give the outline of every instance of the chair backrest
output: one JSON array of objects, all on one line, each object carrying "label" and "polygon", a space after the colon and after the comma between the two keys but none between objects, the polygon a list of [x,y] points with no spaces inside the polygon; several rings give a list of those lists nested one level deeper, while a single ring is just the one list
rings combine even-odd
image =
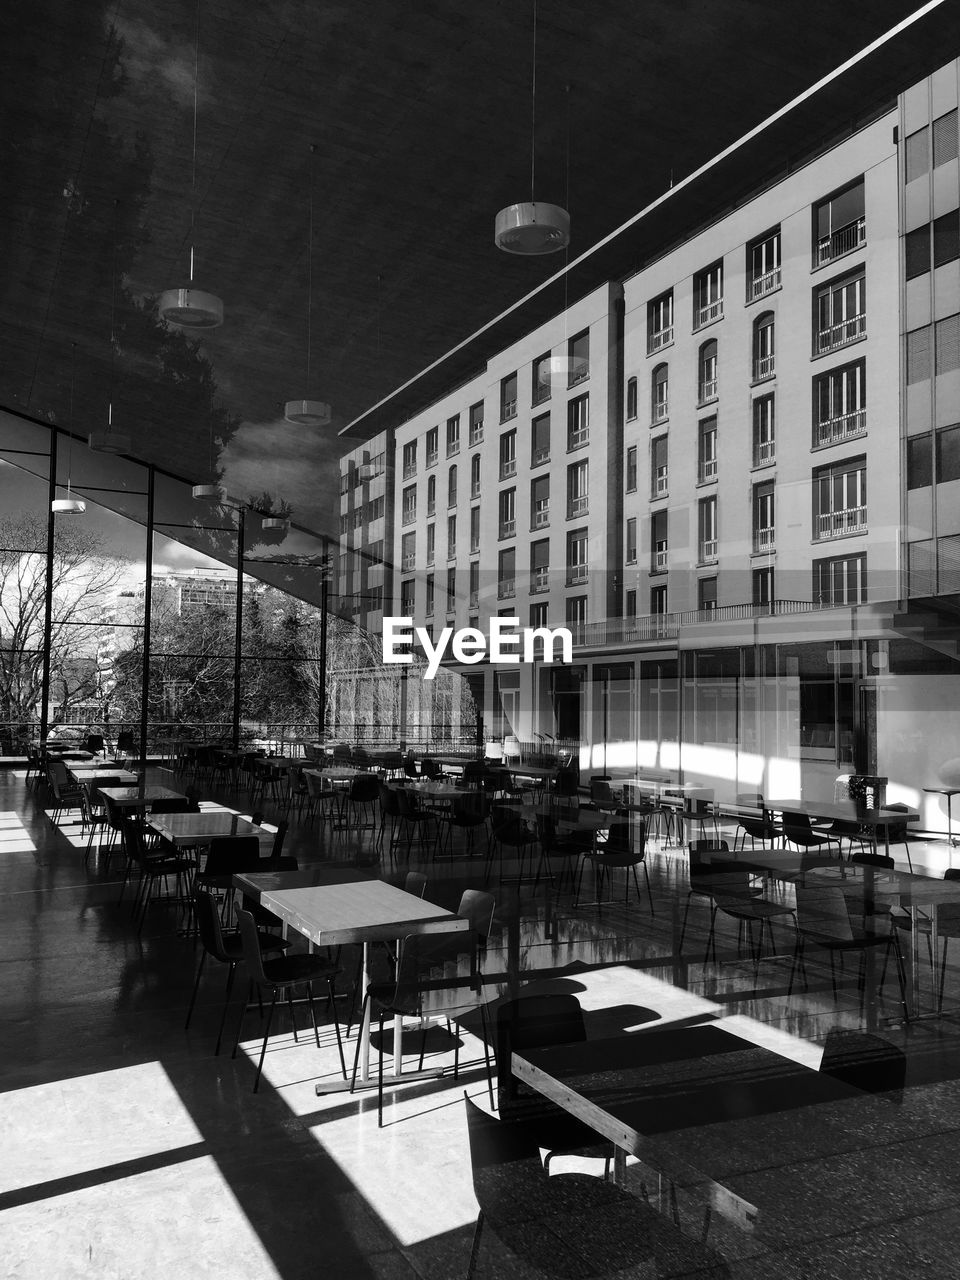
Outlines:
[{"label": "chair backrest", "polygon": [[147,860],[147,854],[143,836],[143,831],[138,819],[131,816],[120,816],[119,821],[124,849],[128,858],[142,868]]},{"label": "chair backrest", "polygon": [[258,932],[253,913],[240,908],[237,913],[238,924],[244,961],[251,977],[256,981],[266,983],[268,980],[264,971],[263,962]]},{"label": "chair backrest", "polygon": [[728,906],[742,906],[744,902],[752,900],[750,874],[746,868],[731,868],[715,878],[712,890],[713,899],[716,905],[722,909]]},{"label": "chair backrest", "polygon": [[271,861],[279,860],[282,854],[282,850],[289,827],[288,821],[284,819],[278,822],[271,852],[269,856]]},{"label": "chair backrest", "polygon": [[468,795],[456,797],[453,802],[453,817],[457,819],[480,822],[485,820],[490,812],[491,805],[489,796],[481,790]]},{"label": "chair backrest", "polygon": [[442,771],[440,766],[432,759],[426,756],[421,759],[420,771],[422,776],[428,778],[432,779],[440,777]]},{"label": "chair backrest", "polygon": [[415,759],[412,752],[408,752],[403,758],[403,769],[406,776],[416,778],[420,776],[417,768]]},{"label": "chair backrest", "polygon": [[860,853],[850,858],[850,862],[858,865],[869,866],[893,870],[895,867],[895,860],[890,856],[878,854],[868,854]]},{"label": "chair backrest", "polygon": [[592,800],[596,802],[607,803],[615,803],[615,799],[610,784],[610,779],[607,777],[593,776],[590,781],[590,795]]},{"label": "chair backrest", "polygon": [[392,817],[399,815],[400,807],[397,788],[389,786],[382,782],[379,787],[379,798],[381,814]]},{"label": "chair backrest", "polygon": [[352,779],[349,792],[349,800],[360,803],[368,803],[378,799],[380,788],[380,778],[374,774],[361,774]]},{"label": "chair backrest", "polygon": [[150,814],[178,813],[194,811],[193,803],[187,797],[175,797],[173,798],[158,798],[153,801],[150,808]]},{"label": "chair backrest", "polygon": [[485,766],[481,761],[465,761],[462,772],[462,781],[464,785],[471,786],[481,786],[485,771]]},{"label": "chair backrest", "polygon": [[796,904],[797,926],[800,931],[827,940],[842,942],[853,942],[854,935],[846,897],[840,887],[823,885],[809,886],[798,884],[796,888]]},{"label": "chair backrest", "polygon": [[203,870],[205,875],[224,875],[229,873],[256,870],[260,862],[260,843],[257,836],[219,836],[210,841],[205,865]]},{"label": "chair backrest", "polygon": [[510,1101],[519,1094],[518,1083],[511,1070],[511,1051],[561,1044],[578,1043],[587,1039],[582,1009],[575,996],[567,992],[523,997],[502,1002],[496,1011],[496,1053],[498,1072],[498,1093],[501,1100]]},{"label": "chair backrest", "polygon": [[194,889],[194,895],[197,926],[201,943],[205,950],[220,961],[227,962],[230,958],[225,954],[218,907],[212,895],[197,885]]},{"label": "chair backrest", "polygon": [[99,734],[88,734],[86,741],[86,750],[94,755],[105,750],[105,741],[103,736]]},{"label": "chair backrest", "polygon": [[408,871],[405,877],[404,884],[404,890],[418,897],[423,898],[425,894],[427,883],[427,877],[424,873],[415,871]]},{"label": "chair backrest", "polygon": [[133,732],[129,731],[121,731],[117,738],[116,749],[119,754],[131,752],[135,749],[135,738]]},{"label": "chair backrest", "polygon": [[481,938],[486,940],[490,934],[495,906],[495,897],[491,894],[480,890],[468,889],[463,891],[456,914],[469,920],[471,929]]},{"label": "chair backrest", "polygon": [[521,1122],[496,1118],[483,1110],[464,1093],[474,1193],[481,1210],[494,1232],[506,1215],[516,1224],[526,1212],[536,1213],[532,1206],[539,1203],[539,1194],[548,1180],[531,1127]]},{"label": "chair backrest", "polygon": [[577,794],[579,785],[578,773],[575,769],[567,768],[560,768],[555,775],[553,782],[553,790],[555,794],[568,796]]},{"label": "chair backrest", "polygon": [[724,840],[708,839],[702,839],[689,842],[689,877],[691,890],[701,892],[712,893],[717,884],[722,882],[731,867],[728,842]]},{"label": "chair backrest", "polygon": [[614,821],[609,828],[606,841],[601,845],[599,851],[608,858],[619,858],[626,861],[639,863],[645,858],[646,824],[642,821],[633,824],[628,821]]},{"label": "chair backrest", "polygon": [[492,835],[493,839],[501,844],[513,847],[519,847],[530,843],[534,838],[533,834],[527,828],[522,818],[515,815],[493,826]]},{"label": "chair backrest", "polygon": [[812,826],[810,818],[807,814],[799,812],[783,810],[782,815],[782,824],[785,832],[792,830],[808,833],[812,830]]},{"label": "chair backrest", "polygon": [[943,874],[943,880],[956,880],[960,879],[960,868],[947,868]]}]

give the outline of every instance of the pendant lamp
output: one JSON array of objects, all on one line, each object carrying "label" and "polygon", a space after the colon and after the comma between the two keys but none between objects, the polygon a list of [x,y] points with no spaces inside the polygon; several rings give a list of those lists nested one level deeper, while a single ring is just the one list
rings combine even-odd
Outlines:
[{"label": "pendant lamp", "polygon": [[289,530],[290,524],[289,520],[281,517],[268,516],[263,518],[261,522],[262,529],[266,531],[278,531],[285,532]]},{"label": "pendant lamp", "polygon": [[191,487],[191,494],[193,499],[200,500],[218,500],[222,498],[223,492],[220,486],[216,484],[198,484]]},{"label": "pendant lamp", "polygon": [[533,60],[532,80],[530,200],[506,206],[497,213],[495,223],[495,243],[501,250],[515,255],[534,256],[549,254],[563,249],[570,243],[570,216],[565,209],[557,205],[537,201],[535,197],[536,92],[537,20],[537,0],[533,0]]},{"label": "pendant lamp", "polygon": [[[312,301],[312,270],[314,227],[314,166],[316,150],[315,144],[310,145],[311,156],[309,198],[307,276],[306,371],[306,388],[310,389],[311,377]],[[330,404],[314,399],[290,399],[284,405],[284,420],[303,426],[316,427],[329,425],[332,416]]]}]

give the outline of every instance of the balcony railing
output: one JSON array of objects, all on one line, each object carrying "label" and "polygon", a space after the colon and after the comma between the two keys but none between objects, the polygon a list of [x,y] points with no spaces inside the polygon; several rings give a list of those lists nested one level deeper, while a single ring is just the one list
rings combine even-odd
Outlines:
[{"label": "balcony railing", "polygon": [[566,585],[574,585],[587,583],[589,574],[589,568],[587,564],[575,564],[568,567],[566,573]]},{"label": "balcony railing", "polygon": [[717,539],[705,539],[700,541],[699,548],[699,562],[704,563],[716,560],[718,553],[718,543]]},{"label": "balcony railing", "polygon": [[699,404],[717,397],[718,382],[716,377],[702,380],[699,385]]},{"label": "balcony railing", "polygon": [[516,475],[516,458],[509,458],[507,459],[502,459],[500,463],[500,479],[502,480]]},{"label": "balcony railing", "polygon": [[514,537],[516,533],[516,523],[515,519],[501,521],[499,525],[499,538],[501,539]]},{"label": "balcony railing", "polygon": [[771,377],[775,375],[775,355],[771,354],[770,355],[760,356],[754,360],[753,375],[753,380],[757,381]]},{"label": "balcony railing", "polygon": [[505,421],[516,417],[517,413],[517,398],[508,400],[504,400],[501,405],[501,421]]},{"label": "balcony railing", "polygon": [[573,518],[588,514],[589,510],[589,500],[587,495],[568,497],[567,510],[567,518]]},{"label": "balcony railing", "polygon": [[753,301],[778,288],[781,283],[781,268],[778,266],[753,277],[750,283],[750,297]]},{"label": "balcony railing", "polygon": [[817,444],[824,445],[834,443],[855,436],[862,435],[866,430],[866,409],[858,409],[848,413],[836,416],[817,423]]},{"label": "balcony railing", "polygon": [[866,317],[864,312],[856,316],[825,328],[818,331],[817,338],[817,347],[818,353],[822,353],[837,349],[854,341],[865,335],[866,325]]},{"label": "balcony railing", "polygon": [[568,450],[576,449],[584,446],[589,443],[589,427],[572,428],[568,433]]},{"label": "balcony railing", "polygon": [[674,326],[671,324],[661,329],[648,333],[648,339],[647,350],[648,354],[652,354],[673,341],[674,333]]},{"label": "balcony railing", "polygon": [[695,328],[700,328],[709,323],[722,317],[723,313],[723,299],[719,298],[697,308],[696,315]]},{"label": "balcony railing", "polygon": [[867,510],[865,506],[862,506],[817,514],[816,537],[821,540],[837,537],[865,530],[867,526]]},{"label": "balcony railing", "polygon": [[550,461],[550,449],[548,445],[544,447],[536,448],[532,451],[531,465],[536,466],[544,463]]},{"label": "balcony railing", "polygon": [[515,598],[516,592],[516,579],[505,579],[498,582],[498,599],[508,599]]},{"label": "balcony railing", "polygon": [[[402,509],[402,523],[407,524],[415,522],[416,518],[416,506],[404,506]],[[430,509],[428,505],[428,514],[430,514]]]},{"label": "balcony railing", "polygon": [[434,451],[426,453],[425,458],[425,464],[427,468],[437,465],[438,461],[438,451],[434,450]]},{"label": "balcony railing", "polygon": [[654,480],[653,497],[659,497],[668,494],[668,470],[667,466],[661,466],[656,469]]},{"label": "balcony railing", "polygon": [[759,528],[754,531],[754,538],[753,542],[755,551],[765,551],[773,549],[775,542],[775,530],[771,527]]},{"label": "balcony railing", "polygon": [[654,550],[652,560],[652,567],[654,571],[665,571],[668,567],[668,548],[666,543],[658,543]]},{"label": "balcony railing", "polygon": [[549,568],[541,566],[536,568],[532,571],[530,589],[531,593],[541,593],[549,590]]},{"label": "balcony railing", "polygon": [[855,221],[847,224],[828,236],[820,239],[817,244],[817,264],[822,265],[848,253],[864,244],[866,239],[865,224],[865,217],[861,217]]},{"label": "balcony railing", "polygon": [[754,452],[754,466],[761,465],[775,461],[776,454],[775,439],[765,439],[756,442]]},{"label": "balcony railing", "polygon": [[416,462],[406,462],[403,466],[403,479],[409,479],[415,477],[417,472]]},{"label": "balcony railing", "polygon": [[401,565],[402,571],[412,571],[415,567],[416,554],[407,554],[402,556]]},{"label": "balcony railing", "polygon": [[586,647],[618,646],[646,641],[654,642],[677,638],[683,627],[747,620],[769,616],[789,615],[817,611],[826,606],[808,601],[775,600],[764,604],[742,604],[720,605],[674,613],[653,614],[635,617],[612,618],[589,623],[567,624],[571,630],[574,645]]},{"label": "balcony railing", "polygon": [[546,503],[539,504],[533,513],[533,517],[532,528],[537,529],[549,526],[549,502]]},{"label": "balcony railing", "polygon": [[654,403],[652,413],[652,423],[658,424],[666,420],[669,414],[669,401],[665,399]]},{"label": "balcony railing", "polygon": [[576,362],[568,377],[568,388],[576,385],[588,379],[590,370],[589,362],[586,360]]},{"label": "balcony railing", "polygon": [[448,458],[459,454],[460,448],[460,440],[458,436],[454,439],[448,440],[446,446],[446,455]]},{"label": "balcony railing", "polygon": [[702,460],[700,465],[698,478],[700,482],[708,481],[716,478],[718,474],[718,463],[716,457],[709,457]]},{"label": "balcony railing", "polygon": [[470,425],[469,432],[469,444],[471,447],[479,444],[483,442],[484,434],[484,423],[482,421]]}]

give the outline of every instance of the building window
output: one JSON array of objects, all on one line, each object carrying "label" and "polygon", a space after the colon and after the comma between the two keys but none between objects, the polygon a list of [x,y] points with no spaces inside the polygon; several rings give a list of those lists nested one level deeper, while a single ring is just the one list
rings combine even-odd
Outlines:
[{"label": "building window", "polygon": [[668,589],[666,584],[659,584],[650,588],[650,613],[655,616],[664,616],[668,611]]},{"label": "building window", "polygon": [[865,336],[866,330],[865,299],[865,278],[862,269],[858,274],[829,282],[816,291],[816,331],[815,353],[822,353],[834,350]]},{"label": "building window", "polygon": [[455,567],[450,567],[447,571],[446,598],[446,610],[448,614],[456,612],[456,576],[457,572]]},{"label": "building window", "polygon": [[501,433],[499,444],[499,476],[501,480],[514,476],[516,472],[516,429]]},{"label": "building window", "polygon": [[530,605],[529,618],[531,628],[545,628],[548,624],[548,606],[546,602],[538,602]]},{"label": "building window", "polygon": [[665,434],[652,440],[651,445],[651,498],[656,499],[666,496],[668,492],[668,438]]},{"label": "building window", "polygon": [[958,156],[958,117],[957,108],[933,120],[932,132],[933,167],[936,168]]},{"label": "building window", "polygon": [[748,247],[747,284],[747,302],[753,301],[779,288],[781,281],[781,245],[780,230],[778,229],[752,242]]},{"label": "building window", "polygon": [[754,399],[752,408],[753,426],[753,467],[770,464],[775,461],[776,455],[775,428],[775,396],[771,394]]},{"label": "building window", "polygon": [[933,266],[936,268],[957,260],[960,256],[960,218],[957,211],[953,211],[935,220],[933,224]]},{"label": "building window", "polygon": [[542,465],[550,460],[550,417],[548,412],[533,419],[531,427],[531,466]]},{"label": "building window", "polygon": [[481,487],[481,455],[475,453],[471,458],[470,485],[470,497],[473,499],[480,497]]},{"label": "building window", "polygon": [[435,466],[438,461],[438,450],[439,428],[434,426],[426,433],[425,446],[425,463],[427,467]]},{"label": "building window", "polygon": [[589,329],[568,340],[568,387],[574,386],[587,379],[590,371],[589,358]]},{"label": "building window", "polygon": [[635,564],[637,560],[637,518],[631,517],[626,520],[626,562],[629,564]]},{"label": "building window", "polygon": [[498,535],[500,539],[514,537],[516,533],[516,488],[510,488],[500,492],[498,502]]},{"label": "building window", "polygon": [[867,526],[866,487],[866,473],[865,458],[859,457],[817,469],[814,473],[814,539],[822,540],[865,531]]},{"label": "building window", "polygon": [[940,375],[960,368],[960,315],[951,315],[935,323],[935,374]]},{"label": "building window", "polygon": [[446,454],[448,458],[459,453],[460,447],[460,415],[455,415],[447,420],[446,429]]},{"label": "building window", "polygon": [[931,225],[927,223],[906,234],[904,238],[905,260],[905,277],[908,281],[928,273],[931,268]]},{"label": "building window", "polygon": [[673,341],[674,332],[673,303],[673,291],[670,290],[647,303],[647,353],[652,354]]},{"label": "building window", "polygon": [[412,616],[414,612],[415,602],[415,580],[409,579],[401,582],[400,599],[400,607],[401,615],[407,617]]},{"label": "building window", "polygon": [[477,608],[479,604],[479,579],[480,567],[478,561],[472,561],[469,566],[469,609]]},{"label": "building window", "polygon": [[638,483],[638,449],[636,445],[628,447],[626,454],[626,464],[625,473],[626,483],[625,487],[627,492],[631,492],[636,491]]},{"label": "building window", "polygon": [[583,447],[589,443],[589,394],[584,394],[569,400],[567,407],[567,451]]},{"label": "building window", "polygon": [[415,550],[416,534],[413,532],[403,534],[401,541],[401,569],[406,572],[415,570]]},{"label": "building window", "polygon": [[698,584],[698,611],[703,612],[715,612],[717,605],[717,585],[718,581],[716,577],[700,578]]},{"label": "building window", "polygon": [[841,605],[863,603],[867,601],[866,570],[866,554],[828,558],[813,561],[813,602],[820,605]]},{"label": "building window", "polygon": [[637,611],[637,596],[638,594],[636,589],[630,589],[625,592],[624,616],[629,619],[635,618]]},{"label": "building window", "polygon": [[448,507],[454,507],[457,505],[458,467],[454,464],[448,468]]},{"label": "building window", "polygon": [[567,466],[567,519],[582,517],[588,513],[589,507],[589,473],[587,460]]},{"label": "building window", "polygon": [[470,553],[474,554],[480,551],[480,507],[471,507],[470,514]]},{"label": "building window", "polygon": [[627,380],[626,399],[626,416],[627,420],[632,420],[637,417],[638,409],[638,379],[634,376]]},{"label": "building window", "polygon": [[565,623],[568,628],[580,628],[585,626],[587,621],[587,596],[582,596],[567,597],[565,611]]},{"label": "building window", "polygon": [[765,566],[752,571],[752,605],[757,606],[771,606],[775,598],[774,585],[774,575],[775,571],[773,566]]},{"label": "building window", "polygon": [[428,517],[435,514],[436,506],[436,476],[432,474],[427,479],[426,513]]},{"label": "building window", "polygon": [[518,375],[514,372],[501,380],[500,389],[500,419],[502,423],[517,416],[517,397]]},{"label": "building window", "polygon": [[909,183],[929,172],[929,126],[924,126],[905,138],[905,182]]},{"label": "building window", "polygon": [[532,368],[532,404],[536,406],[550,399],[551,395],[551,353],[548,351],[533,361]]},{"label": "building window", "polygon": [[379,564],[383,562],[383,558],[384,542],[382,538],[370,543],[366,550],[366,557],[368,562],[371,566]]},{"label": "building window", "polygon": [[699,421],[698,428],[698,465],[697,474],[699,484],[716,479],[718,471],[717,450],[717,419],[715,415]]},{"label": "building window", "polygon": [[513,599],[516,594],[516,548],[502,549],[498,554],[498,599]]},{"label": "building window", "polygon": [[771,480],[753,486],[753,552],[761,552],[773,551],[775,544],[775,486]]},{"label": "building window", "polygon": [[447,556],[448,560],[455,559],[456,555],[457,523],[457,517],[454,515],[447,518]]},{"label": "building window", "polygon": [[866,240],[865,221],[864,182],[861,176],[852,184],[826,198],[815,206],[815,247],[814,264],[818,266],[832,261],[860,247]]},{"label": "building window", "polygon": [[429,523],[426,529],[426,563],[429,567],[434,564],[435,556],[436,527],[434,523]]},{"label": "building window", "polygon": [[367,520],[370,522],[383,518],[385,514],[385,498],[381,495],[375,499],[371,500],[367,507]]},{"label": "building window", "polygon": [[550,478],[547,474],[536,478],[531,481],[531,528],[536,529],[544,528],[549,525],[550,507]]},{"label": "building window", "polygon": [[406,524],[416,521],[416,484],[403,488],[402,497],[402,523]]},{"label": "building window", "polygon": [[651,422],[655,425],[667,420],[669,410],[669,386],[668,365],[664,363],[654,367],[651,379]]},{"label": "building window", "polygon": [[908,385],[930,379],[932,375],[932,325],[925,325],[906,334],[906,381]]},{"label": "building window", "polygon": [[417,469],[416,456],[417,443],[415,440],[407,443],[403,446],[402,457],[402,470],[404,479],[415,477]]},{"label": "building window", "polygon": [[545,593],[549,588],[549,539],[541,539],[531,543],[530,552],[530,593]]},{"label": "building window", "polygon": [[482,401],[470,406],[469,413],[469,445],[473,447],[481,443],[484,437],[484,406]]},{"label": "building window", "polygon": [[568,531],[566,542],[567,563],[566,570],[566,585],[573,585],[586,582],[588,578],[588,534],[586,528]]},{"label": "building window", "polygon": [[866,430],[865,384],[865,360],[860,360],[848,365],[838,367],[816,377],[814,381],[814,446],[823,446],[864,434]]},{"label": "building window", "polygon": [[660,510],[652,514],[651,521],[651,572],[665,572],[668,568],[668,511]]},{"label": "building window", "polygon": [[718,554],[717,515],[717,499],[716,494],[698,501],[698,559],[701,564],[716,561]]},{"label": "building window", "polygon": [[933,482],[933,463],[934,453],[932,433],[926,433],[910,437],[906,441],[907,473],[907,489],[912,490],[931,486]]},{"label": "building window", "polygon": [[765,312],[755,320],[753,328],[753,346],[752,377],[755,382],[774,376],[775,372],[775,318],[773,312]]},{"label": "building window", "polygon": [[938,430],[936,438],[936,479],[938,484],[960,479],[960,425],[954,425]]},{"label": "building window", "polygon": [[718,345],[716,340],[712,339],[702,344],[698,354],[698,403],[702,404],[715,398],[718,393]]},{"label": "building window", "polygon": [[695,330],[722,317],[723,313],[723,263],[719,261],[695,274],[693,287],[694,303],[693,326]]},{"label": "building window", "polygon": [[428,617],[433,615],[435,607],[435,577],[433,573],[426,576],[426,586],[425,613]]}]

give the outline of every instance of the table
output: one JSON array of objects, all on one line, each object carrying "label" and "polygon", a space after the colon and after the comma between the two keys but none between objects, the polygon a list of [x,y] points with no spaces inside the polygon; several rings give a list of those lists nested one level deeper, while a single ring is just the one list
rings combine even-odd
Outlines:
[{"label": "table", "polygon": [[940,787],[941,788],[924,787],[923,792],[931,794],[937,794],[945,796],[947,800],[948,843],[953,847],[956,843],[952,835],[952,800],[955,795],[960,794],[960,788]]},{"label": "table", "polygon": [[220,837],[255,835],[260,840],[261,855],[272,851],[275,833],[257,826],[241,816],[228,811],[207,810],[196,813],[167,813],[148,816],[147,826],[175,847],[190,847],[209,844],[212,839]]},{"label": "table", "polygon": [[69,773],[78,784],[89,782],[95,782],[101,779],[117,779],[122,785],[135,786],[139,781],[139,776],[134,772],[117,767],[112,768],[108,767],[87,768],[81,767],[79,768],[70,768]]},{"label": "table", "polygon": [[[858,1090],[746,1040],[714,1024],[633,1032],[601,1040],[513,1052],[512,1069],[517,1077],[617,1146],[616,1176],[622,1183],[627,1154],[654,1165],[676,1182],[706,1185],[710,1207],[748,1231],[762,1225],[762,1210],[738,1193],[738,1175],[755,1167],[760,1156],[755,1134],[768,1130],[768,1147],[778,1140],[775,1122],[753,1123],[788,1112],[823,1107],[863,1097]],[[799,1116],[803,1129],[809,1117]]]},{"label": "table", "polygon": [[159,784],[140,784],[139,786],[98,788],[100,794],[108,798],[114,806],[122,810],[147,809],[156,800],[168,799],[185,801],[187,797],[183,794]]},{"label": "table", "polygon": [[[352,879],[344,882],[274,889],[259,888],[261,905],[278,917],[286,926],[302,934],[315,946],[334,946],[360,943],[363,949],[362,988],[365,992],[369,981],[369,946],[371,942],[394,941],[413,934],[467,931],[469,920],[383,881],[362,878],[352,871]],[[376,1087],[378,1081],[369,1079],[369,1004],[360,1029],[360,1061],[356,1087]],[[400,1019],[395,1019],[394,1068],[388,1079],[395,1081],[434,1078],[441,1074],[441,1068],[401,1074]],[[317,1095],[350,1090],[350,1082],[336,1081],[317,1083]],[[238,887],[243,888],[250,882],[250,876],[235,876]]]},{"label": "table", "polygon": [[942,1010],[938,986],[934,1007],[924,1010],[921,1006],[919,949],[921,936],[925,936],[929,927],[932,979],[936,985],[939,960],[938,910],[941,904],[960,905],[960,881],[936,879],[907,872],[875,871],[871,879],[872,868],[864,867],[864,894],[873,896],[876,901],[886,902],[909,910],[911,918],[911,952],[912,982],[908,991],[908,1009],[911,1020],[940,1017]]},{"label": "table", "polygon": [[885,851],[889,857],[889,827],[918,821],[919,813],[914,810],[892,810],[887,808],[873,809],[860,807],[852,802],[836,802],[777,799],[766,801],[769,812],[796,812],[805,814],[811,818],[838,820],[857,824],[872,830],[873,845],[877,845],[877,832],[883,831]]}]

